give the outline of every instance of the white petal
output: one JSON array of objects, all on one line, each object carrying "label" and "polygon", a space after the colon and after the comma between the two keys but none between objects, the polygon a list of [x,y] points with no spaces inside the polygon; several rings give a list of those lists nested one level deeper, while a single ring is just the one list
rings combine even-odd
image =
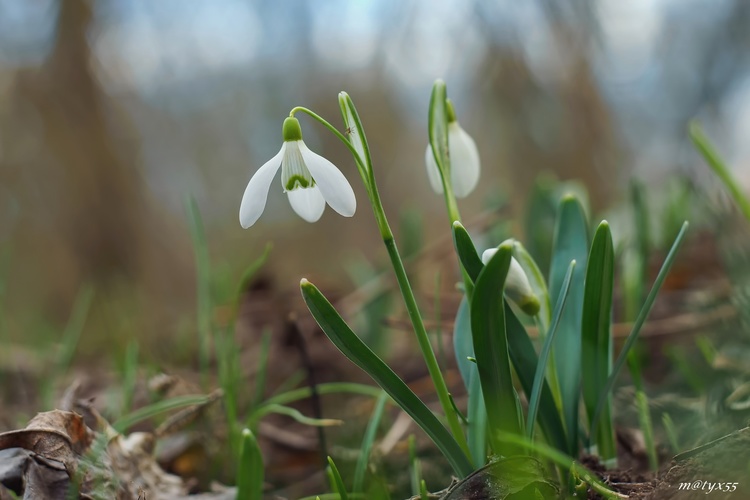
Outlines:
[{"label": "white petal", "polygon": [[286,141],[278,153],[272,158],[259,168],[250,180],[245,190],[241,203],[239,215],[240,222],[243,228],[248,228],[254,224],[260,217],[264,210],[270,185],[278,170],[281,165],[281,161],[286,147]]},{"label": "white petal", "polygon": [[460,198],[465,197],[473,191],[477,184],[480,176],[480,161],[478,151],[474,140],[460,126],[457,122],[449,123],[449,147],[451,160],[452,184],[456,196]]},{"label": "white petal", "polygon": [[356,210],[356,199],[353,191],[349,183],[343,174],[329,161],[323,157],[313,152],[305,145],[303,141],[299,141],[299,147],[305,163],[322,195],[326,202],[337,212],[343,216],[349,217],[353,216]]},{"label": "white petal", "polygon": [[307,188],[298,188],[287,192],[291,206],[298,215],[308,222],[315,222],[321,218],[325,208],[325,201],[317,186]]},{"label": "white petal", "polygon": [[443,193],[443,187],[438,166],[435,160],[431,146],[428,143],[425,154],[425,162],[429,181],[432,188],[436,193],[441,194]]}]

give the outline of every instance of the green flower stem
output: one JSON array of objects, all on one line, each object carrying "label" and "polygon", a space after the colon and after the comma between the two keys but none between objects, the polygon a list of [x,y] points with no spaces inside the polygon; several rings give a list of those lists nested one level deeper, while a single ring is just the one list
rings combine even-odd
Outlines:
[{"label": "green flower stem", "polygon": [[390,231],[387,220],[385,216],[371,169],[365,163],[365,159],[360,158],[359,154],[349,140],[331,124],[319,115],[311,110],[301,106],[297,106],[290,111],[290,116],[292,116],[297,112],[304,112],[327,128],[331,132],[347,147],[352,154],[359,172],[368,194],[377,223],[383,238],[387,238]]},{"label": "green flower stem", "polygon": [[[362,140],[367,158],[362,158],[348,139],[326,120],[307,108],[298,106],[291,110],[290,116],[299,111],[307,114],[319,122],[333,133],[337,138],[343,142],[353,155],[370,199],[376,221],[396,275],[397,281],[420,348],[452,434],[464,452],[469,456],[469,450],[458,416],[452,407],[449,391],[431,344],[401,257],[398,251],[393,233],[388,223],[376,185],[366,140],[362,133]],[[355,111],[354,116],[358,122],[358,117]],[[454,202],[455,214],[458,210]],[[356,123],[360,128],[362,124]]]},{"label": "green flower stem", "polygon": [[469,454],[468,446],[457,415],[451,403],[449,392],[430,342],[427,332],[418,309],[417,303],[407,277],[406,272],[396,246],[395,241],[392,237],[384,240],[398,280],[406,306],[408,314],[411,320],[430,375],[433,380],[439,400],[448,420],[449,427],[456,440],[468,456]]}]

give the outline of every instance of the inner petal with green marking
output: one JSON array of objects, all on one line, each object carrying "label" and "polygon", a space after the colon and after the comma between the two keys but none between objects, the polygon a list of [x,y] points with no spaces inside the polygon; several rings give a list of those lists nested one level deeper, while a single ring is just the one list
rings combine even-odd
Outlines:
[{"label": "inner petal with green marking", "polygon": [[285,192],[301,188],[310,188],[316,184],[310,172],[306,166],[298,145],[298,141],[288,141],[285,143],[286,149],[282,161],[282,166],[281,181]]}]

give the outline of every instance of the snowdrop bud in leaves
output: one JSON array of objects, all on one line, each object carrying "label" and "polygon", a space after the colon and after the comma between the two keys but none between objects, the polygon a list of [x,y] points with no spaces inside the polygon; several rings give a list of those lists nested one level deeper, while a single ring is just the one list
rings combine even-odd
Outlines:
[{"label": "snowdrop bud in leaves", "polygon": [[[534,316],[540,311],[540,301],[534,293],[529,281],[523,269],[517,260],[512,256],[505,284],[505,294],[507,298],[514,302],[527,314]],[[497,251],[497,247],[483,251],[482,257],[482,261],[485,265]]]},{"label": "snowdrop bud in leaves", "polygon": [[349,217],[354,215],[356,208],[356,200],[353,190],[344,175],[328,160],[310,150],[303,141],[299,121],[293,117],[288,117],[284,122],[282,130],[283,142],[281,149],[275,156],[258,169],[248,183],[242,199],[239,216],[242,227],[247,228],[253,225],[260,217],[265,207],[271,183],[280,168],[282,189],[288,196],[291,206],[298,215],[308,222],[315,222],[322,216],[326,203],[342,216]]},{"label": "snowdrop bud in leaves", "polygon": [[[468,196],[474,189],[478,183],[480,172],[480,161],[477,147],[474,141],[459,124],[451,101],[446,99],[446,108],[448,116],[448,146],[450,161],[450,180],[455,196],[461,198]],[[439,168],[436,162],[430,145],[428,144],[425,155],[426,166],[430,183],[435,192],[442,193],[443,189]]]}]

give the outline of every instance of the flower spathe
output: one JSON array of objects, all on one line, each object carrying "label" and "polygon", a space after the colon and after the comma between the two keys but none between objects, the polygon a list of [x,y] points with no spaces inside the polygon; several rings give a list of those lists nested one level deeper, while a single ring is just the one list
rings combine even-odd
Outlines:
[{"label": "flower spathe", "polygon": [[[510,265],[505,283],[505,293],[508,299],[514,302],[527,314],[534,316],[540,311],[540,303],[532,288],[525,272],[519,262],[513,257],[511,257]],[[483,252],[481,259],[484,264],[487,264],[497,251],[497,248],[491,248]]]},{"label": "flower spathe", "polygon": [[[450,180],[456,197],[461,198],[468,196],[477,186],[480,174],[480,160],[476,144],[469,134],[461,127],[456,119],[451,101],[447,100],[446,105],[448,116],[448,125],[447,129],[450,160]],[[439,194],[443,194],[443,186],[438,165],[435,160],[431,147],[428,143],[425,154],[425,159],[429,181],[434,191]]]},{"label": "flower spathe", "polygon": [[289,116],[284,122],[282,131],[284,141],[280,150],[277,154],[257,170],[250,180],[243,195],[239,214],[240,222],[243,228],[249,228],[258,220],[264,211],[271,183],[280,167],[282,188],[288,196],[291,206],[298,215],[308,222],[315,222],[322,216],[326,202],[335,211],[345,217],[352,217],[356,210],[356,199],[350,184],[338,168],[325,158],[313,152],[305,145],[298,120]]}]

